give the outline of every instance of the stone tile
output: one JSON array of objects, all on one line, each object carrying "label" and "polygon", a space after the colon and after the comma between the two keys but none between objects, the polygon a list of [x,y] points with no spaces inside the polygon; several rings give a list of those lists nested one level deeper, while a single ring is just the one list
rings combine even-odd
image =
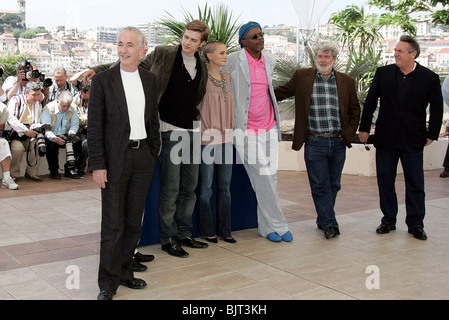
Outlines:
[{"label": "stone tile", "polygon": [[[449,195],[448,180],[438,178],[439,170],[425,172],[427,196],[426,232],[430,238],[426,241],[415,240],[408,232],[405,223],[405,205],[400,203],[397,230],[385,236],[374,233],[382,215],[379,209],[376,178],[344,175],[336,206],[342,236],[328,241],[315,226],[316,213],[311,197],[306,172],[278,172],[278,191],[283,209],[294,237],[292,243],[273,243],[260,236],[256,229],[236,231],[232,234],[238,241],[235,245],[221,242],[204,250],[188,249],[190,257],[186,259],[174,258],[162,251],[159,245],[140,247],[139,252],[155,255],[155,260],[146,264],[149,268],[147,272],[134,275],[147,280],[148,287],[140,291],[120,286],[114,299],[119,300],[293,300],[412,299],[447,299],[448,293],[446,276],[449,271],[447,260],[449,249],[448,219]],[[34,184],[22,179],[20,192],[0,192],[0,295],[0,299],[67,300],[95,300],[98,293],[97,275],[98,271],[100,231],[100,191],[89,177],[77,182],[67,179],[55,182],[45,178],[38,190]],[[380,271],[380,289],[368,290],[366,267],[376,265]],[[71,289],[66,286],[68,266],[78,267],[80,271],[80,289]],[[398,174],[398,199],[404,198],[403,176]]]}]

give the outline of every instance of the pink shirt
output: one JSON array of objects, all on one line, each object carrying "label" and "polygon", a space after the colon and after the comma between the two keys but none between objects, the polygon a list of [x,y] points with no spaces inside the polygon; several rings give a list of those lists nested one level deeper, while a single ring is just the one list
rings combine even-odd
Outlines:
[{"label": "pink shirt", "polygon": [[263,53],[260,60],[255,59],[245,50],[248,60],[250,73],[251,89],[251,95],[248,114],[248,121],[247,130],[254,130],[257,135],[257,130],[268,131],[276,125],[274,114],[274,110],[269,95],[269,87],[267,74],[264,62]]}]

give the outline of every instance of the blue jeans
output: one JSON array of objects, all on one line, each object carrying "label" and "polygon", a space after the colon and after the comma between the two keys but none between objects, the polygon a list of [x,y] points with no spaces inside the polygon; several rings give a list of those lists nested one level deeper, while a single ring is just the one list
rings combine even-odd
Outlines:
[{"label": "blue jeans", "polygon": [[324,229],[331,226],[339,227],[336,218],[334,208],[337,194],[341,187],[341,177],[346,155],[346,146],[340,137],[328,138],[308,135],[306,141],[304,154],[309,181],[314,202],[317,213],[317,224]]},{"label": "blue jeans", "polygon": [[398,203],[395,186],[398,162],[400,158],[403,169],[406,191],[406,197],[405,201],[406,207],[406,223],[408,227],[424,227],[425,205],[425,193],[423,163],[423,151],[412,153],[400,150],[388,150],[376,149],[376,155],[377,177],[379,191],[380,205],[383,214],[382,223],[387,224],[395,224],[398,211]]},{"label": "blue jeans", "polygon": [[175,131],[161,132],[162,142],[162,148],[160,156],[160,191],[159,204],[160,236],[161,244],[167,244],[170,238],[176,237],[181,239],[192,236],[191,231],[193,226],[192,217],[196,201],[196,197],[195,190],[197,186],[199,171],[199,160],[194,158],[200,156],[200,148],[199,139],[192,139],[198,133],[183,132],[177,141],[172,134]]},{"label": "blue jeans", "polygon": [[[202,146],[202,153],[203,157],[200,167],[200,181],[199,212],[199,234],[205,237],[213,237],[217,234],[220,238],[231,238],[231,198],[230,187],[232,175],[232,163],[227,163],[225,156],[229,151],[232,159],[233,148],[232,143],[225,143],[216,145]],[[211,198],[213,194],[212,185],[214,178],[214,170],[216,179],[216,228],[214,228],[213,214],[211,204]],[[206,157],[204,153],[208,153]]]}]

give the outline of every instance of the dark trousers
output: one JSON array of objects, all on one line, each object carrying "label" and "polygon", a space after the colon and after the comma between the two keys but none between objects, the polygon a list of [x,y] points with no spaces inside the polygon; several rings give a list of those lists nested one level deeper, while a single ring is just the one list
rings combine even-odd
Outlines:
[{"label": "dark trousers", "polygon": [[[45,142],[47,150],[46,156],[48,164],[49,171],[52,172],[58,172],[59,168],[59,149],[65,149],[66,145],[60,145],[45,138]],[[78,142],[73,144],[73,148],[75,156],[76,158],[76,150],[77,150],[76,146],[81,143]]]},{"label": "dark trousers", "polygon": [[74,144],[73,149],[74,147],[74,151],[76,158],[76,167],[78,171],[82,171],[85,172],[86,170],[88,155],[87,135],[84,133],[77,133],[78,137],[80,138],[81,142]]},{"label": "dark trousers", "polygon": [[194,135],[199,135],[199,133],[170,131],[161,133],[162,141],[162,148],[160,156],[160,187],[159,208],[158,206],[160,221],[160,239],[162,245],[168,243],[170,238],[176,237],[182,239],[192,236],[191,230],[193,226],[192,217],[196,202],[196,197],[195,190],[197,186],[199,173],[199,160],[194,158],[200,156],[201,150],[200,141],[197,137],[198,145],[194,148]]},{"label": "dark trousers", "polygon": [[425,198],[424,181],[423,158],[423,151],[411,153],[399,149],[391,150],[376,149],[376,155],[377,177],[380,201],[380,206],[383,214],[382,223],[389,224],[395,224],[397,219],[398,207],[398,203],[395,186],[398,162],[401,161],[404,174],[406,193],[406,223],[408,227],[424,227],[423,221],[425,214]]},{"label": "dark trousers", "polygon": [[444,161],[443,165],[446,170],[449,170],[449,145],[448,145],[446,153],[444,160]]},{"label": "dark trousers", "polygon": [[155,161],[147,144],[138,149],[129,148],[126,152],[122,175],[117,183],[106,183],[106,188],[101,190],[102,206],[101,241],[98,281],[100,290],[110,290],[115,292],[121,280],[125,281],[133,278],[133,273],[131,265],[135,249],[140,239],[142,226],[142,218],[145,207],[147,195],[153,172]]},{"label": "dark trousers", "polygon": [[317,218],[316,223],[324,229],[330,226],[339,227],[338,223],[336,219],[336,214],[334,209],[337,195],[341,188],[341,177],[346,157],[346,146],[340,137],[336,137],[330,138],[308,135],[306,139],[304,155],[311,191],[317,214]]}]

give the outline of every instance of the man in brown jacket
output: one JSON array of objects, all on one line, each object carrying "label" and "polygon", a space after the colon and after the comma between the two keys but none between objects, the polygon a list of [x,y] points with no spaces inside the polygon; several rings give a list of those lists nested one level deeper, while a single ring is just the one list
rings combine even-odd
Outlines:
[{"label": "man in brown jacket", "polygon": [[341,187],[341,176],[346,156],[346,147],[351,147],[351,142],[356,133],[360,117],[360,106],[357,98],[355,80],[347,75],[336,71],[332,68],[339,52],[331,43],[320,43],[314,50],[317,68],[298,69],[290,80],[274,90],[278,101],[295,96],[295,124],[293,146],[293,150],[300,150],[305,142],[305,150],[304,154],[309,181],[317,214],[317,226],[324,231],[326,239],[334,238],[340,234],[338,223],[335,216],[334,206],[337,194]]}]

